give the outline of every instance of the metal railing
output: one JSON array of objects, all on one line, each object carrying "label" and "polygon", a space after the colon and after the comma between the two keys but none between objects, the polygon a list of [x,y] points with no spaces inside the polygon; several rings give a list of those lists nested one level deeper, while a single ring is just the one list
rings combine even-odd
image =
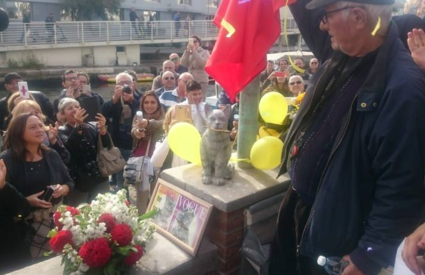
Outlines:
[{"label": "metal railing", "polygon": [[[219,30],[210,20],[194,20],[189,22],[183,21],[178,24],[174,21],[133,22],[127,21],[87,21],[57,22],[53,24],[47,24],[44,22],[33,22],[28,24],[18,23],[11,23],[9,27],[6,31],[0,33],[0,46],[27,46],[58,45],[65,47],[75,47],[84,44],[101,44],[134,42],[142,44],[172,42],[180,42],[185,40],[190,36],[195,35],[205,39],[214,39],[217,37]],[[287,25],[288,33],[299,32],[294,20],[289,20]]]}]

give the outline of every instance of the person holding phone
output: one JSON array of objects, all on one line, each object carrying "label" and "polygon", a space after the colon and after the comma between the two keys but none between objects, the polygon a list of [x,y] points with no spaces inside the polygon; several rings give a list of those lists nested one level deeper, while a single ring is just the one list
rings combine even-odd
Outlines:
[{"label": "person holding phone", "polygon": [[274,77],[270,85],[262,92],[261,96],[264,96],[266,93],[274,91],[279,93],[286,97],[291,97],[292,95],[289,88],[288,83],[288,73],[287,71],[283,72],[279,71],[276,71],[272,73]]},{"label": "person holding phone", "polygon": [[[121,73],[116,76],[116,84],[113,97],[102,106],[102,112],[108,123],[108,129],[111,135],[114,145],[119,148],[123,158],[127,161],[130,156],[132,149],[132,141],[133,139],[131,134],[133,118],[138,110],[140,99],[134,92],[133,80],[130,74],[125,73]],[[116,191],[119,189],[123,188],[124,179],[122,170],[112,176],[111,191]]]},{"label": "person holding phone", "polygon": [[70,98],[63,98],[59,104],[59,112],[67,123],[59,128],[59,135],[64,144],[71,156],[71,160],[69,166],[71,175],[74,178],[76,190],[69,196],[68,201],[70,205],[76,206],[81,203],[86,202],[90,202],[100,193],[104,193],[109,190],[108,179],[100,174],[97,161],[98,143],[100,136],[103,147],[110,147],[110,141],[109,134],[106,129],[106,119],[101,113],[97,114],[95,123],[85,123],[84,119],[88,116],[85,110],[81,108],[77,100]]},{"label": "person holding phone", "polygon": [[202,43],[200,38],[195,35],[189,39],[189,43],[183,55],[181,60],[181,64],[187,68],[194,78],[194,80],[201,84],[203,94],[205,98],[207,91],[209,79],[207,72],[205,70],[205,66],[210,55],[210,53],[206,50],[201,47]]},{"label": "person holding phone", "polygon": [[[152,157],[157,141],[159,141],[163,133],[163,129],[162,129],[164,117],[164,111],[161,105],[158,97],[154,91],[145,92],[140,102],[140,113],[134,117],[132,129],[133,142],[132,155],[134,157],[141,157],[145,156],[149,158]],[[128,185],[130,201],[136,205],[139,211],[139,214],[144,214],[147,208],[149,195],[149,188],[147,188],[153,180],[148,180],[144,177],[144,182],[133,185],[132,184]]]},{"label": "person holding phone", "polygon": [[29,249],[32,257],[36,258],[42,257],[44,252],[50,251],[47,234],[54,226],[52,219],[52,215],[57,205],[48,200],[43,200],[44,195],[49,186],[54,186],[54,191],[52,196],[56,201],[68,195],[73,190],[74,184],[68,173],[66,168],[57,152],[48,148],[44,143],[45,132],[44,125],[40,119],[34,114],[30,113],[23,113],[13,117],[6,133],[4,146],[6,150],[0,154],[0,157],[4,162],[7,168],[6,181],[15,187],[28,201],[32,208],[32,212],[21,221],[31,227],[36,231],[35,235],[29,234],[30,240]]}]

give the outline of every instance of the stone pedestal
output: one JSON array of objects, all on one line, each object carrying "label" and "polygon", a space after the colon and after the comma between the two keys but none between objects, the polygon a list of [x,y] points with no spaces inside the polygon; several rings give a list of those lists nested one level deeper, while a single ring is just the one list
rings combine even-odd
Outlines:
[{"label": "stone pedestal", "polygon": [[235,178],[227,184],[223,186],[205,185],[201,184],[202,167],[194,165],[186,165],[179,167],[173,168],[163,171],[161,178],[170,183],[214,205],[215,206],[206,229],[204,236],[217,246],[217,253],[216,270],[218,274],[238,274],[241,262],[241,256],[239,252],[244,235],[244,209],[253,204],[284,191],[286,187],[280,183],[289,179],[285,176],[276,179],[277,171],[261,171],[254,169],[246,169],[236,168]]}]

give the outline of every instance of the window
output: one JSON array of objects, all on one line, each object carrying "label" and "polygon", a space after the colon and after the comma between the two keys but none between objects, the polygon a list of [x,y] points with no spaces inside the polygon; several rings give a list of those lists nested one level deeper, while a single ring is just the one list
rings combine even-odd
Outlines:
[{"label": "window", "polygon": [[155,2],[159,3],[162,1],[158,0],[145,0],[145,2]]},{"label": "window", "polygon": [[183,5],[192,5],[192,0],[178,0],[178,4]]},{"label": "window", "polygon": [[207,0],[207,7],[212,8],[218,8],[219,2],[219,0]]}]

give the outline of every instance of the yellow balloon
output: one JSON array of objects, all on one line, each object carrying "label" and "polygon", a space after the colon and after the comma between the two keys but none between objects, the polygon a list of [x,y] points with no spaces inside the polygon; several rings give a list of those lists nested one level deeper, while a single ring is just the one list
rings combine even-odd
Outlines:
[{"label": "yellow balloon", "polygon": [[275,124],[282,125],[288,111],[288,105],[287,101],[283,95],[277,92],[269,92],[264,95],[261,99],[259,105],[259,111],[261,116],[266,123],[271,123]]},{"label": "yellow balloon", "polygon": [[252,165],[257,169],[262,170],[268,170],[273,169],[280,165],[283,146],[283,142],[277,137],[267,136],[269,137],[264,137],[256,141],[251,148],[250,157]]},{"label": "yellow balloon", "polygon": [[176,155],[183,159],[196,164],[201,164],[200,149],[201,140],[201,136],[197,129],[192,125],[188,123],[184,122],[180,122],[172,126],[169,132],[168,137],[168,142],[171,149]]}]

